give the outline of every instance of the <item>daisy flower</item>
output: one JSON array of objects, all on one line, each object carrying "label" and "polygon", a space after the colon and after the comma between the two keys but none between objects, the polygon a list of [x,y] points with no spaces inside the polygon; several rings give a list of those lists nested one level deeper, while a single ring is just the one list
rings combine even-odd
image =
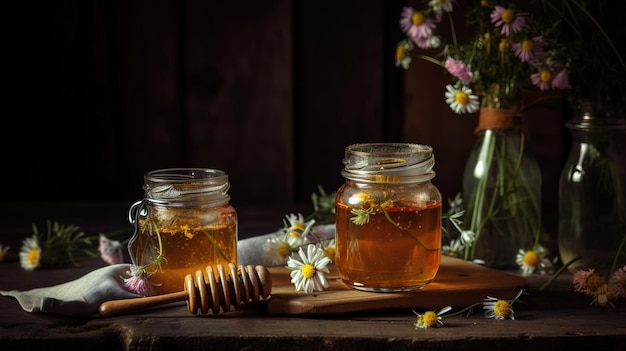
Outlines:
[{"label": "daisy flower", "polygon": [[304,239],[294,237],[290,235],[276,235],[266,240],[264,247],[264,252],[263,254],[265,262],[269,262],[270,265],[282,265],[286,264],[291,253],[296,251],[298,247],[302,246],[306,243]]},{"label": "daisy flower", "polygon": [[520,297],[524,290],[520,290],[514,299],[509,301],[499,299],[495,297],[487,296],[483,301],[483,308],[485,317],[490,318],[498,319],[502,320],[508,318],[514,321],[514,311],[511,305]]},{"label": "daisy flower", "polygon": [[427,40],[432,36],[433,30],[436,26],[433,19],[426,16],[423,12],[417,11],[410,7],[404,7],[402,11],[400,21],[399,21],[401,29],[420,47],[429,41]]},{"label": "daisy flower", "polygon": [[289,214],[291,215],[286,215],[284,220],[285,228],[286,233],[295,238],[305,238],[310,232],[312,227],[315,223],[315,219],[309,220],[308,222],[304,222],[303,214],[294,215],[296,214]]},{"label": "daisy flower", "polygon": [[335,261],[336,249],[336,243],[335,239],[331,239],[326,241],[322,243],[322,248],[324,251],[325,256],[329,258],[331,261],[331,263]]},{"label": "daisy flower", "polygon": [[124,281],[123,285],[127,290],[142,296],[152,296],[156,295],[156,291],[152,283],[148,281],[149,274],[144,267],[134,265],[130,265],[130,270],[126,272],[129,277],[122,277],[123,281]]},{"label": "daisy flower", "polygon": [[102,259],[109,264],[112,265],[120,263],[123,263],[124,259],[123,251],[123,247],[119,241],[112,240],[108,239],[105,235],[101,234],[99,237],[99,245],[98,250],[100,253]]},{"label": "daisy flower", "polygon": [[7,253],[10,248],[10,246],[6,246],[6,247],[1,244],[0,245],[0,262],[4,261],[5,258]]},{"label": "daisy flower", "polygon": [[544,42],[541,36],[537,36],[529,39],[526,39],[519,43],[513,43],[511,47],[517,57],[523,62],[532,62],[538,57],[543,56],[543,50]]},{"label": "daisy flower", "polygon": [[306,293],[311,293],[314,291],[322,291],[328,287],[328,282],[323,273],[330,273],[327,266],[331,261],[324,253],[323,249],[313,244],[308,244],[306,254],[301,247],[298,252],[299,260],[290,256],[286,267],[292,270],[290,274],[292,283],[294,284],[297,291],[303,291]]},{"label": "daisy flower", "polygon": [[521,31],[525,24],[527,13],[523,12],[516,12],[515,10],[502,7],[498,5],[495,9],[490,16],[491,18],[491,22],[495,24],[496,27],[501,27],[501,34],[508,36],[509,35]]},{"label": "daisy flower", "polygon": [[404,69],[408,69],[411,61],[411,58],[409,54],[410,49],[410,45],[409,44],[406,40],[402,40],[397,46],[396,48],[396,52],[395,59],[396,67],[402,66]]},{"label": "daisy flower", "polygon": [[20,252],[20,263],[22,268],[29,271],[35,270],[40,265],[41,257],[41,248],[39,244],[38,237],[34,235],[25,239],[24,240]]},{"label": "daisy flower", "polygon": [[434,12],[436,16],[436,20],[438,23],[441,19],[443,12],[447,12],[449,13],[453,11],[453,4],[452,0],[430,0],[428,4],[430,7]]},{"label": "daisy flower", "polygon": [[609,280],[609,285],[611,293],[611,298],[613,299],[626,298],[626,265],[620,268],[612,274]]},{"label": "daisy flower", "polygon": [[464,245],[461,242],[461,240],[452,239],[449,245],[443,245],[442,248],[442,254],[449,256],[456,257],[461,257],[462,253],[464,249]]},{"label": "daisy flower", "polygon": [[539,71],[531,75],[531,80],[533,84],[543,91],[552,89],[553,74],[550,69],[546,67],[541,67]]},{"label": "daisy flower", "polygon": [[480,104],[476,95],[472,95],[472,90],[465,86],[461,86],[460,90],[453,86],[449,84],[446,86],[447,92],[445,93],[446,101],[450,106],[453,111],[458,114],[465,113],[472,113],[478,111]]},{"label": "daisy flower", "polygon": [[548,253],[546,249],[543,246],[539,245],[536,249],[526,251],[522,249],[519,250],[516,256],[516,262],[522,271],[522,275],[528,275],[533,274],[536,270],[540,272],[545,273],[549,271],[552,266],[551,262],[545,257]]},{"label": "daisy flower", "polygon": [[417,328],[421,328],[440,327],[444,325],[442,319],[442,315],[446,313],[451,310],[451,306],[447,306],[438,311],[427,311],[423,314],[420,314],[413,311],[414,314],[417,315],[417,321],[413,324]]},{"label": "daisy flower", "polygon": [[457,78],[465,83],[470,83],[473,79],[473,74],[469,66],[467,66],[464,62],[455,59],[451,57],[447,57],[444,65],[450,74]]}]

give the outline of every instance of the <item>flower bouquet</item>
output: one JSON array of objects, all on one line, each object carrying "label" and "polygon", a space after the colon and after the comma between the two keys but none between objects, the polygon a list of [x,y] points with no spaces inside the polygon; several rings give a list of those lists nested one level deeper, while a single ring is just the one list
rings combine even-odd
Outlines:
[{"label": "flower bouquet", "polygon": [[[567,64],[559,60],[560,45],[552,39],[553,24],[542,21],[542,17],[528,9],[527,1],[498,1],[478,0],[465,2],[462,7],[450,0],[426,1],[420,9],[405,7],[401,13],[400,26],[407,38],[398,44],[396,52],[396,65],[408,69],[413,56],[448,70],[452,79],[443,95],[452,110],[458,114],[479,112],[476,144],[467,161],[463,182],[462,219],[461,233],[466,230],[475,233],[474,243],[457,250],[465,260],[477,260],[493,267],[508,268],[517,264],[515,255],[520,251],[546,252],[540,247],[541,223],[541,173],[527,143],[524,115],[535,103],[523,105],[521,95],[522,89],[549,90],[561,90],[570,89]],[[472,32],[469,42],[461,43],[456,33],[454,12],[465,14],[465,23]],[[450,37],[447,45],[437,33],[438,25],[450,25]],[[528,265],[536,262],[521,262]]]}]

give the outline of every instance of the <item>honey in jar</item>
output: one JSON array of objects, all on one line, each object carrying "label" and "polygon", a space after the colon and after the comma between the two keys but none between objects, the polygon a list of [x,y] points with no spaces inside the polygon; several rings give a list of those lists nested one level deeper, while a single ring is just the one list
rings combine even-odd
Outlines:
[{"label": "honey in jar", "polygon": [[441,194],[430,181],[434,176],[434,158],[431,146],[403,143],[378,143],[374,144],[355,144],[346,148],[343,175],[347,182],[338,190],[336,200],[336,266],[344,283],[356,289],[377,292],[414,290],[422,288],[432,282],[439,268],[441,259]]},{"label": "honey in jar", "polygon": [[128,246],[134,265],[146,266],[150,282],[159,294],[183,291],[184,277],[201,269],[206,274],[206,267],[211,265],[216,272],[218,263],[227,268],[229,262],[237,264],[238,221],[236,212],[229,202],[230,198],[228,194],[229,184],[227,174],[221,170],[181,168],[158,170],[147,173],[144,178],[145,198],[131,206],[129,216],[136,228],[135,233]]}]

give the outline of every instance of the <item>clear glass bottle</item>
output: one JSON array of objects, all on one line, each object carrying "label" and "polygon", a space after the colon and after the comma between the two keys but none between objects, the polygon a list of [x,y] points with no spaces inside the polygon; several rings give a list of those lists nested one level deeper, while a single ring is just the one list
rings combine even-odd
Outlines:
[{"label": "clear glass bottle", "polygon": [[133,264],[146,267],[150,281],[154,286],[158,294],[183,291],[184,277],[189,273],[193,274],[198,270],[206,271],[208,264],[214,267],[220,263],[225,267],[231,262],[237,264],[238,219],[236,211],[230,204],[228,175],[220,170],[196,168],[175,168],[157,170],[146,173],[144,177],[144,198],[132,205],[129,211],[129,219],[135,226],[135,232],[128,245]]},{"label": "clear glass bottle", "polygon": [[538,162],[531,151],[526,135],[526,127],[520,112],[516,110],[494,109],[481,108],[480,112],[475,144],[466,162],[463,177],[463,203],[465,210],[463,221],[464,226],[476,234],[473,245],[465,247],[464,260],[480,260],[487,266],[498,269],[517,269],[516,256],[519,250],[536,250],[540,242],[542,232],[541,199],[542,175]]},{"label": "clear glass bottle", "polygon": [[559,186],[559,234],[558,241],[560,258],[565,264],[576,258],[581,257],[568,267],[571,271],[584,268],[593,268],[596,272],[608,275],[626,261],[626,121],[622,118],[597,117],[592,111],[591,106],[585,104],[577,117],[565,124],[572,136],[572,147],[562,170]]},{"label": "clear glass bottle", "polygon": [[336,266],[344,283],[359,290],[383,292],[421,289],[432,282],[439,268],[441,260],[441,193],[430,181],[434,176],[434,155],[430,146],[405,143],[368,143],[350,145],[345,150],[343,177],[347,179],[336,194]]}]

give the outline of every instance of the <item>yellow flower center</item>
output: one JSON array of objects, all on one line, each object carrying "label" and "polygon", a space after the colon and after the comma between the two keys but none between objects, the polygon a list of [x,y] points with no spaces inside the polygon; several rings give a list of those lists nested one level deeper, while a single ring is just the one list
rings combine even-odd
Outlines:
[{"label": "yellow flower center", "polygon": [[424,15],[420,12],[416,12],[412,15],[411,20],[412,22],[415,26],[419,26],[423,24],[424,22]]},{"label": "yellow flower center", "polygon": [[540,73],[539,78],[540,76],[541,81],[546,82],[550,82],[552,79],[552,73],[548,70],[542,70]]},{"label": "yellow flower center", "polygon": [[336,247],[332,246],[333,247],[329,247],[324,250],[325,254],[325,256],[332,260],[333,261],[335,261],[336,249]]},{"label": "yellow flower center", "polygon": [[606,284],[602,276],[594,273],[588,276],[585,282],[585,286],[586,286],[588,290],[594,292]]},{"label": "yellow flower center", "polygon": [[438,317],[435,312],[431,311],[428,311],[423,314],[422,319],[423,324],[429,327],[432,327],[436,325],[438,318]]},{"label": "yellow flower center", "polygon": [[278,246],[277,251],[278,253],[281,258],[286,258],[290,255],[291,251],[291,249],[289,245],[287,243],[283,242]]},{"label": "yellow flower center", "polygon": [[407,55],[407,50],[405,46],[403,45],[398,45],[396,49],[396,58],[398,61],[402,61]]},{"label": "yellow flower center", "polygon": [[521,48],[522,50],[527,52],[532,51],[532,50],[534,47],[534,41],[530,40],[526,39],[528,40],[524,40],[521,44]]},{"label": "yellow flower center", "polygon": [[534,251],[527,251],[524,256],[523,261],[526,266],[531,267],[536,267],[540,261],[540,258],[538,254]]},{"label": "yellow flower center", "polygon": [[499,51],[504,53],[509,52],[511,47],[511,43],[510,40],[504,39],[502,39],[499,44]]},{"label": "yellow flower center", "polygon": [[461,105],[466,105],[469,103],[469,99],[468,95],[461,91],[457,91],[455,97],[456,102]]},{"label": "yellow flower center", "polygon": [[305,228],[304,224],[300,223],[296,223],[292,225],[290,229],[290,234],[292,237],[299,238],[304,230]]},{"label": "yellow flower center", "polygon": [[509,303],[503,300],[498,300],[494,305],[494,311],[495,315],[504,318],[506,318],[509,314],[511,310]]},{"label": "yellow flower center", "polygon": [[514,11],[510,9],[507,9],[503,11],[501,17],[503,21],[503,22],[507,24],[512,23],[515,18],[515,13]]},{"label": "yellow flower center", "polygon": [[311,264],[310,263],[305,263],[301,269],[301,272],[304,277],[308,279],[312,278],[315,275],[316,271],[315,267]]},{"label": "yellow flower center", "polygon": [[40,249],[34,248],[30,250],[28,254],[28,260],[29,264],[34,265],[38,262],[39,258],[39,250]]}]

